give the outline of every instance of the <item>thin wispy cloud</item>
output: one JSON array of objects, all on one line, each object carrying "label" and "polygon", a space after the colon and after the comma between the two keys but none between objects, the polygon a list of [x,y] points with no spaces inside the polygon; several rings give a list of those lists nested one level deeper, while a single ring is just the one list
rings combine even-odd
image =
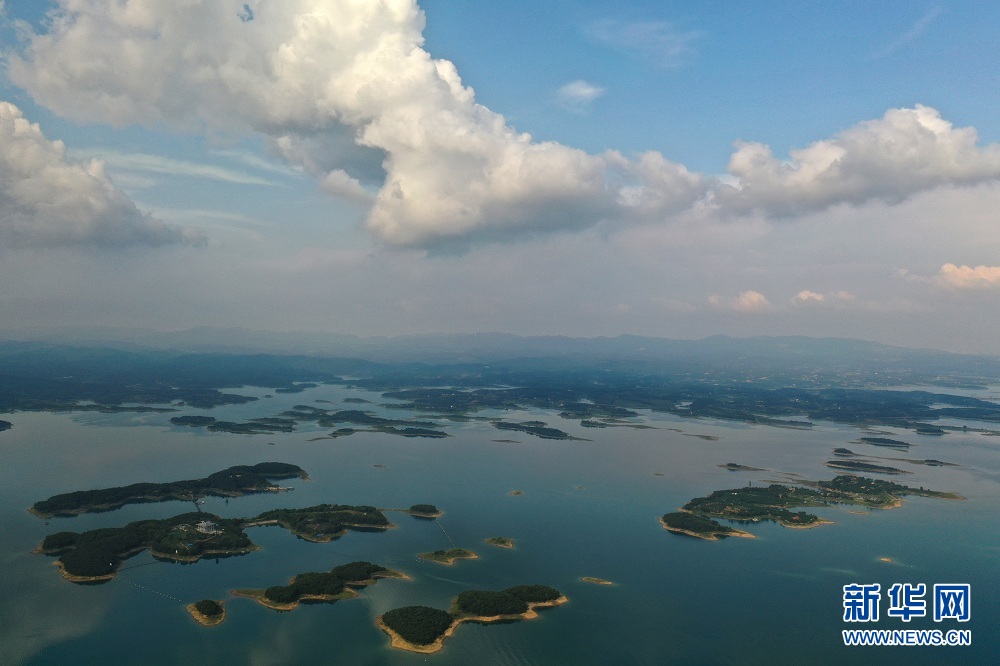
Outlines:
[{"label": "thin wispy cloud", "polygon": [[621,51],[636,55],[660,67],[668,69],[677,68],[684,64],[693,52],[693,45],[703,34],[699,31],[681,31],[676,29],[672,23],[660,21],[626,22],[611,20],[603,20],[590,25],[585,32],[591,39]]},{"label": "thin wispy cloud", "polygon": [[606,93],[606,89],[583,80],[575,80],[564,85],[557,90],[556,97],[561,107],[576,113],[582,113],[597,99]]},{"label": "thin wispy cloud", "polygon": [[142,153],[126,153],[96,148],[94,149],[83,149],[72,151],[76,155],[97,155],[110,167],[116,169],[131,170],[177,176],[204,178],[236,184],[273,186],[277,183],[244,172],[219,166]]},{"label": "thin wispy cloud", "polygon": [[906,45],[916,40],[926,33],[928,29],[935,19],[943,13],[942,7],[934,7],[927,12],[916,21],[907,32],[901,35],[874,54],[875,59],[879,59],[887,57]]}]

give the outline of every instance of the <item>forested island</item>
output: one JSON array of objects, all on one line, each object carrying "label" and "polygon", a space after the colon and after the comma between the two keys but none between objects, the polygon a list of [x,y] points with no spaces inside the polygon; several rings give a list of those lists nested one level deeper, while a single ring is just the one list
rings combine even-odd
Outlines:
[{"label": "forested island", "polygon": [[732,471],[767,471],[761,468],[752,467],[730,462],[731,463],[722,464],[718,465],[718,467]]},{"label": "forested island", "polygon": [[515,540],[510,538],[496,536],[498,537],[491,537],[484,540],[487,544],[495,546],[500,548],[511,549],[515,548]]},{"label": "forested island", "polygon": [[65,578],[73,582],[95,582],[111,580],[124,560],[148,549],[155,558],[183,562],[194,562],[206,557],[223,557],[246,554],[258,548],[244,532],[244,528],[263,525],[280,525],[306,541],[327,542],[343,536],[350,529],[383,531],[392,525],[380,510],[370,506],[358,506],[326,504],[300,509],[280,509],[267,511],[253,518],[225,519],[210,513],[192,512],[165,519],[137,521],[118,528],[100,528],[80,533],[64,531],[47,536],[34,552],[60,557],[56,563]]},{"label": "forested island", "polygon": [[508,622],[534,618],[538,616],[536,608],[555,606],[565,603],[569,600],[554,588],[542,585],[522,585],[509,588],[502,591],[468,590],[461,593],[453,600],[450,612],[424,606],[410,606],[391,610],[376,619],[377,626],[390,636],[392,647],[420,653],[434,653],[444,648],[444,639],[452,635],[461,622],[491,623],[496,622]]},{"label": "forested island", "polygon": [[861,461],[853,460],[831,460],[824,463],[829,467],[860,472],[896,475],[912,473],[898,468]]},{"label": "forested island", "polygon": [[276,509],[263,512],[255,518],[245,521],[244,526],[278,525],[287,529],[296,536],[305,540],[315,542],[328,542],[343,536],[351,528],[379,531],[394,527],[381,510],[372,506],[359,506],[327,504],[297,509]]},{"label": "forested island", "polygon": [[265,462],[250,466],[234,466],[200,479],[176,481],[163,483],[138,483],[125,486],[59,494],[35,503],[28,511],[41,518],[70,517],[84,513],[111,511],[128,504],[170,501],[195,501],[206,496],[235,497],[252,493],[275,492],[288,489],[272,483],[270,479],[308,478],[304,470],[296,465],[278,462]]},{"label": "forested island", "polygon": [[894,508],[902,505],[901,497],[912,495],[949,499],[966,499],[957,494],[907,486],[887,481],[851,475],[840,475],[829,481],[800,481],[805,487],[771,484],[765,487],[747,487],[715,491],[706,497],[694,498],[682,507],[680,513],[666,514],[660,520],[665,528],[707,538],[711,536],[743,536],[725,532],[725,527],[711,521],[723,528],[723,532],[714,532],[714,527],[707,523],[686,522],[681,516],[687,514],[704,519],[718,518],[749,522],[774,521],[786,527],[807,528],[831,523],[803,510],[794,512],[789,509],[801,507],[819,507],[837,504],[859,505],[874,508]]},{"label": "forested island", "polygon": [[753,538],[752,534],[723,525],[714,520],[696,514],[685,512],[674,512],[663,515],[660,519],[662,526],[669,531],[699,538],[713,541],[732,536]]},{"label": "forested island", "polygon": [[185,608],[198,623],[207,627],[216,626],[222,623],[226,617],[226,610],[223,602],[205,599],[188,605]]},{"label": "forested island", "polygon": [[407,512],[411,515],[417,518],[428,519],[435,519],[445,514],[433,504],[415,504],[410,506]]},{"label": "forested island", "polygon": [[908,449],[912,445],[904,441],[889,438],[879,437],[869,437],[860,437],[858,441],[875,446],[901,449],[904,450]]},{"label": "forested island", "polygon": [[447,565],[451,565],[460,559],[476,559],[480,556],[469,550],[461,548],[453,548],[446,550],[440,550],[418,554],[419,558],[438,563]]},{"label": "forested island", "polygon": [[335,567],[328,572],[313,572],[296,574],[287,585],[270,587],[265,589],[242,589],[231,591],[234,596],[251,598],[266,607],[281,611],[289,611],[295,609],[301,602],[316,603],[333,603],[339,600],[353,598],[359,595],[356,590],[374,584],[381,578],[405,578],[405,574],[365,561],[356,561]]},{"label": "forested island", "polygon": [[495,428],[508,431],[520,431],[543,439],[566,440],[578,439],[561,430],[547,426],[546,422],[536,421],[528,421],[517,423],[497,420],[492,422]]},{"label": "forested island", "polygon": [[202,427],[211,432],[226,432],[234,434],[251,434],[290,433],[295,431],[295,421],[276,417],[266,417],[256,418],[244,423],[222,421],[210,416],[193,415],[174,417],[169,420],[175,425],[194,427]]},{"label": "forested island", "polygon": [[201,512],[192,512],[161,520],[150,519],[133,522],[119,528],[101,528],[80,533],[64,531],[47,536],[35,552],[60,556],[56,563],[64,578],[73,582],[95,582],[111,580],[123,561],[147,549],[157,558],[182,562],[193,562],[204,557],[218,557],[246,554],[258,548],[243,531],[244,523],[241,519],[225,519],[213,514]]}]

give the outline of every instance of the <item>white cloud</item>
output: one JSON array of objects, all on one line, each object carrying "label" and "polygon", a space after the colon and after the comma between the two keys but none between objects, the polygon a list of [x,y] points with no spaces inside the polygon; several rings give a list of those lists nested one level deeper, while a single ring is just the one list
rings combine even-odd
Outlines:
[{"label": "white cloud", "polygon": [[[507,125],[504,117],[478,104],[450,61],[434,59],[422,48],[424,17],[414,0],[356,3],[334,0],[289,0],[253,3],[253,21],[240,20],[241,3],[198,0],[171,3],[103,0],[59,0],[48,32],[31,35],[22,58],[11,58],[10,75],[40,102],[72,119],[118,123],[164,123],[184,129],[203,128],[261,133],[271,138],[274,151],[299,165],[333,192],[360,197],[363,185],[378,188],[366,221],[369,230],[388,243],[424,245],[466,237],[494,237],[589,226],[608,218],[635,217],[645,208],[621,208],[618,187],[639,187],[662,199],[677,190],[685,202],[701,196],[704,178],[675,178],[676,167],[661,159],[669,173],[650,177],[647,165],[633,165],[616,154],[595,156],[554,142],[537,142]],[[663,27],[643,31],[649,44],[666,38]]]},{"label": "white cloud", "polygon": [[709,297],[710,304],[721,309],[727,309],[747,313],[761,312],[771,309],[772,305],[764,295],[754,290],[746,290],[734,298],[728,299],[715,295]]},{"label": "white cloud", "polygon": [[905,45],[919,38],[925,33],[932,23],[942,12],[941,7],[933,7],[917,20],[908,31],[895,39],[875,54],[876,59],[887,57]]},{"label": "white cloud", "polygon": [[592,102],[605,94],[607,90],[583,80],[576,80],[566,84],[559,88],[556,94],[557,99],[562,106],[570,111],[581,112],[587,108]]},{"label": "white cloud", "polygon": [[[835,136],[792,152],[789,162],[781,162],[764,143],[741,143],[731,158],[729,183],[693,172],[653,151],[628,158],[612,150],[595,156],[556,142],[539,142],[509,126],[503,116],[477,103],[474,91],[463,84],[452,62],[434,59],[423,47],[424,16],[414,0],[351,2],[344,0],[259,0],[252,4],[253,20],[242,20],[243,4],[232,0],[187,0],[172,2],[101,0],[60,0],[45,33],[28,34],[21,57],[10,57],[9,75],[39,102],[76,121],[164,124],[185,130],[257,133],[265,136],[270,152],[317,179],[325,191],[367,205],[366,229],[386,243],[425,247],[591,227],[600,223],[661,222],[688,210],[704,215],[761,213],[765,218],[797,215],[843,204],[858,205],[875,200],[894,203],[938,186],[973,184],[1000,179],[1000,145],[978,146],[974,128],[954,128],[933,108],[891,109],[880,119],[863,122]],[[676,67],[698,35],[678,31],[667,23],[626,23],[607,21],[590,27],[593,38]],[[600,89],[582,80],[568,84],[567,97],[581,103],[598,98]],[[214,177],[240,177],[233,169]]]},{"label": "white cloud", "polygon": [[828,304],[843,303],[856,300],[855,296],[846,291],[841,290],[824,294],[808,290],[802,290],[795,295],[791,300],[792,305],[821,304],[819,303]]},{"label": "white cloud", "polygon": [[981,265],[973,267],[965,265],[960,266],[950,263],[946,263],[941,268],[937,276],[939,282],[947,286],[960,289],[996,287],[1000,286],[1000,266],[989,266]]},{"label": "white cloud", "polygon": [[320,185],[323,189],[332,195],[363,203],[370,203],[372,198],[371,194],[365,190],[358,180],[351,177],[343,170],[339,169],[335,169],[322,178]]},{"label": "white cloud", "polygon": [[819,293],[808,290],[801,290],[792,300],[793,303],[824,302],[825,296]]},{"label": "white cloud", "polygon": [[270,186],[276,184],[256,176],[224,167],[175,159],[157,155],[138,153],[125,153],[106,149],[95,148],[91,149],[74,149],[73,155],[86,154],[97,154],[105,163],[114,168],[178,176],[193,177],[237,184]]},{"label": "white cloud", "polygon": [[96,160],[84,163],[67,160],[64,143],[46,139],[39,127],[25,119],[19,107],[0,101],[0,246],[94,245],[99,246],[160,245],[171,243],[197,243],[204,239],[198,233],[179,227],[167,225],[141,212],[105,175],[103,162]]},{"label": "white cloud", "polygon": [[737,184],[720,186],[714,199],[724,210],[740,213],[758,211],[777,216],[794,215],[842,204],[858,205],[874,199],[896,204],[919,191],[943,185],[968,185],[1000,179],[1000,144],[977,147],[978,135],[974,128],[955,128],[933,108],[919,105],[912,109],[890,109],[881,119],[862,122],[830,139],[816,142],[804,149],[791,151],[791,161],[783,163],[776,159],[768,146],[758,143],[738,143],[728,167]]},{"label": "white cloud", "polygon": [[665,68],[676,68],[683,64],[692,51],[692,45],[702,34],[697,31],[677,31],[671,23],[658,21],[636,22],[624,22],[612,20],[603,20],[590,25],[585,33],[593,39],[620,50],[636,54],[658,66]]}]

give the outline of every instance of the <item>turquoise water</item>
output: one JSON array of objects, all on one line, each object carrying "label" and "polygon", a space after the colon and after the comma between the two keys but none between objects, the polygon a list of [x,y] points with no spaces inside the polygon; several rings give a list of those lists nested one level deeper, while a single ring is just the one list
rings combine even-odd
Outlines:
[{"label": "turquoise water", "polygon": [[[993,663],[1000,646],[1000,565],[1000,439],[972,433],[932,437],[895,432],[915,445],[906,453],[849,443],[863,433],[856,428],[822,423],[810,432],[645,413],[640,420],[656,429],[587,429],[544,410],[502,413],[507,419],[537,419],[592,441],[553,441],[497,430],[483,420],[450,425],[451,439],[406,439],[372,432],[313,442],[325,429],[246,437],[170,426],[170,414],[68,415],[17,413],[5,417],[15,428],[0,434],[2,532],[0,536],[0,662],[15,664],[336,663],[365,664],[610,664]],[[78,531],[189,511],[191,504],[169,502],[45,523],[24,511],[32,502],[63,491],[202,476],[225,467],[266,460],[295,463],[309,471],[311,481],[294,480],[295,492],[223,500],[208,497],[204,510],[227,516],[251,516],[268,508],[329,502],[397,507],[430,502],[446,511],[439,524],[398,513],[387,514],[399,527],[382,533],[351,533],[331,544],[308,544],[273,526],[247,530],[263,550],[241,557],[184,565],[156,562],[147,553],[131,558],[114,582],[84,587],[60,579],[50,558],[29,553],[46,534],[65,529]],[[901,509],[852,514],[848,506],[817,510],[835,524],[809,530],[792,530],[768,524],[749,527],[759,538],[707,542],[668,533],[657,524],[658,516],[712,490],[782,479],[786,472],[812,479],[831,478],[836,472],[822,465],[838,445],[875,456],[935,458],[963,466],[938,468],[889,463],[914,471],[900,482],[958,492],[969,502],[912,498]],[[873,582],[962,583],[972,584],[972,621],[962,624],[885,619],[866,628],[971,628],[972,647],[844,648],[841,637],[842,623],[842,585]],[[462,625],[438,655],[417,655],[391,649],[373,619],[390,608],[417,603],[446,608],[454,594],[469,588],[498,589],[523,582],[553,585],[570,597],[570,604],[543,612],[538,620],[492,626]],[[361,558],[408,573],[413,581],[383,580],[353,600],[277,613],[246,599],[228,598],[229,589],[282,584],[299,571],[318,571]],[[344,397],[380,397],[342,387],[324,386],[301,394],[279,395],[246,405],[183,412],[233,420],[272,415],[299,403],[339,409]],[[201,628],[185,613],[184,604],[203,598],[227,599],[228,619],[219,628]],[[448,567],[415,559],[416,553],[452,546],[448,538],[482,556]],[[516,538],[515,550],[496,549],[481,542],[494,535]],[[729,461],[769,469],[765,472],[729,472],[715,466]],[[613,588],[581,583],[581,575],[615,580]],[[399,419],[409,413],[363,405]]]}]

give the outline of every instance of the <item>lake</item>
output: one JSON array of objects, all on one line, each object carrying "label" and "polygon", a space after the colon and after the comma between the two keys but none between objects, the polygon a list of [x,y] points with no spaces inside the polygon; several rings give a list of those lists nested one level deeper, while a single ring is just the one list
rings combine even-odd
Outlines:
[{"label": "lake", "polygon": [[[907,452],[849,443],[865,433],[856,427],[820,422],[809,431],[642,412],[634,421],[652,428],[586,428],[546,410],[481,412],[473,416],[540,421],[590,441],[543,440],[523,433],[497,430],[486,419],[448,424],[449,439],[404,438],[377,432],[310,441],[330,431],[302,421],[296,434],[236,435],[170,425],[171,416],[203,414],[234,421],[277,414],[299,403],[330,409],[368,409],[392,418],[425,416],[383,406],[380,395],[331,384],[288,395],[248,386],[236,392],[262,397],[258,402],[206,410],[183,407],[174,414],[14,413],[3,417],[15,426],[0,435],[2,456],[0,558],[0,662],[14,664],[284,664],[327,663],[372,664],[711,664],[878,663],[882,664],[995,663],[1000,622],[1000,438],[962,432],[934,438],[887,427],[881,430],[915,445]],[[207,500],[202,509],[228,517],[248,517],[270,508],[332,503],[401,507],[430,502],[446,512],[437,522],[388,512],[398,528],[379,533],[352,532],[328,544],[309,543],[275,527],[248,528],[247,533],[263,550],[242,556],[183,565],[159,562],[146,553],[130,558],[113,582],[80,586],[61,579],[49,557],[29,553],[47,533],[78,531],[189,512],[191,503],[134,504],[118,511],[42,521],[25,511],[35,501],[73,490],[202,477],[230,466],[271,460],[298,464],[311,479],[284,481],[294,492]],[[797,531],[770,523],[741,526],[759,537],[711,542],[668,533],[657,518],[710,491],[789,478],[830,479],[838,473],[824,465],[838,446],[873,456],[944,460],[961,466],[933,467],[884,462],[914,472],[890,480],[962,494],[968,502],[909,497],[900,509],[868,511],[849,506],[809,509],[835,524]],[[465,589],[498,589],[531,582],[558,587],[571,601],[530,621],[486,626],[463,623],[441,653],[427,656],[392,649],[373,619],[391,608],[418,604],[447,609],[452,598]],[[884,619],[866,626],[843,623],[843,585],[880,582],[883,590],[896,583],[970,583],[973,600],[970,622]],[[321,571],[355,560],[366,560],[408,573],[412,580],[382,580],[355,599],[276,612],[247,599],[229,597],[229,590],[285,584],[296,572]],[[845,648],[841,629],[971,629],[971,647]],[[183,607],[202,598],[225,599],[229,617],[220,627],[202,628]],[[418,553],[454,545],[476,551],[481,558],[446,566],[417,559]],[[482,543],[494,535],[515,538],[511,551]],[[717,466],[729,462],[763,468],[766,472],[730,472]],[[609,579],[614,587],[583,583],[582,575]],[[372,405],[343,404],[344,398],[367,398]]]}]

